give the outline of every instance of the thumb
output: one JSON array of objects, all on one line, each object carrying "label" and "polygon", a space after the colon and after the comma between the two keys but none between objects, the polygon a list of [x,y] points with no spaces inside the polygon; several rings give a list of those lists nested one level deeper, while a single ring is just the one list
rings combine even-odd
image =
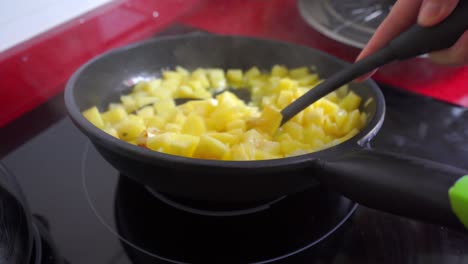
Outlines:
[{"label": "thumb", "polygon": [[[423,0],[418,16],[418,23],[422,26],[432,26],[437,24],[444,20],[454,9],[458,3],[459,0],[428,0]],[[461,1],[468,1],[466,0],[460,0]]]}]

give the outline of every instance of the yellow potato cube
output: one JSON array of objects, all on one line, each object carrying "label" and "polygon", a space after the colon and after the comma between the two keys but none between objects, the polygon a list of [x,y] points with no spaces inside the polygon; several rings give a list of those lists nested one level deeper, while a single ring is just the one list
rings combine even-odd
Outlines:
[{"label": "yellow potato cube", "polygon": [[242,85],[243,85],[243,74],[242,70],[238,69],[229,69],[226,74],[227,79],[229,83],[229,84],[237,86]]},{"label": "yellow potato cube", "polygon": [[143,121],[140,122],[138,119],[131,118],[127,118],[116,125],[115,128],[117,132],[120,139],[127,141],[133,140],[137,138],[140,134],[144,132],[146,128]]},{"label": "yellow potato cube", "polygon": [[146,127],[150,128],[154,128],[163,129],[165,126],[165,120],[158,116],[152,116],[150,117],[145,117],[144,120]]},{"label": "yellow potato cube", "polygon": [[244,143],[249,144],[256,147],[256,148],[260,147],[260,146],[266,138],[265,137],[265,136],[260,133],[255,129],[250,129],[242,135],[241,140]]},{"label": "yellow potato cube", "polygon": [[199,142],[198,146],[195,151],[193,155],[194,157],[208,159],[221,159],[229,149],[228,146],[219,140],[210,136],[206,135],[202,135]]},{"label": "yellow potato cube", "polygon": [[288,74],[288,70],[285,66],[279,65],[274,65],[271,70],[271,75],[273,76],[282,77],[286,77]]},{"label": "yellow potato cube", "polygon": [[127,112],[131,112],[137,109],[138,108],[135,100],[132,95],[124,95],[120,97],[120,99]]},{"label": "yellow potato cube", "polygon": [[337,125],[337,126],[340,130],[342,128],[344,123],[347,119],[348,118],[348,114],[345,110],[341,109],[335,114],[337,115],[332,116],[332,117]]},{"label": "yellow potato cube", "polygon": [[140,81],[134,85],[132,89],[132,91],[133,93],[143,91],[147,89],[146,87],[148,86],[148,82],[144,81]]},{"label": "yellow potato cube", "polygon": [[102,129],[104,126],[104,122],[100,113],[96,106],[94,106],[86,110],[82,113],[87,120],[97,127]]},{"label": "yellow potato cube", "polygon": [[170,123],[166,123],[164,129],[166,132],[170,132],[177,133],[181,132],[182,126],[180,124]]},{"label": "yellow potato cube", "polygon": [[150,117],[154,116],[154,108],[151,106],[147,106],[137,111],[137,115],[144,118],[146,117]]},{"label": "yellow potato cube", "polygon": [[247,130],[246,129],[246,121],[242,119],[236,119],[238,120],[234,120],[226,124],[226,129],[228,130],[241,129],[243,131]]},{"label": "yellow potato cube", "polygon": [[170,119],[174,114],[175,112],[175,104],[174,100],[170,99],[166,100],[161,100],[155,103],[154,106],[155,113],[159,116],[166,120]]},{"label": "yellow potato cube", "polygon": [[279,126],[281,123],[282,117],[281,112],[270,106],[265,106],[261,113],[260,117],[259,118],[255,118],[248,121],[247,122],[247,126],[253,128],[258,129],[258,130],[268,134],[268,135],[272,135],[278,130]]},{"label": "yellow potato cube", "polygon": [[279,155],[275,155],[266,151],[258,150],[258,148],[255,152],[254,160],[268,160],[280,158],[280,156]]},{"label": "yellow potato cube", "polygon": [[[244,144],[237,144],[239,145],[235,145],[230,149],[229,154],[224,156],[225,159],[240,160],[249,160],[251,159],[247,151],[246,150],[246,146],[245,148]],[[226,157],[227,156],[229,157]]]},{"label": "yellow potato cube", "polygon": [[338,111],[340,108],[338,105],[332,102],[325,98],[321,98],[323,99],[320,99],[315,103],[314,104],[315,107],[321,108],[324,110],[324,114],[329,115],[335,115]]},{"label": "yellow potato cube", "polygon": [[245,74],[245,77],[250,80],[261,75],[261,74],[260,70],[256,67],[254,67],[250,68]]},{"label": "yellow potato cube", "polygon": [[344,136],[338,139],[339,142],[341,143],[348,140],[353,137],[360,132],[359,131],[359,130],[355,128],[354,128],[350,131]]},{"label": "yellow potato cube", "polygon": [[227,84],[227,82],[224,75],[224,70],[220,69],[211,69],[209,70],[208,71],[208,78],[212,87],[216,90],[217,89],[222,89],[226,88]]},{"label": "yellow potato cube", "polygon": [[188,157],[192,157],[200,141],[200,137],[189,135],[176,133],[176,134],[171,135],[167,140],[168,140],[166,149],[164,149],[164,151],[170,154]]},{"label": "yellow potato cube", "polygon": [[341,101],[339,104],[341,108],[342,108],[348,111],[353,111],[353,110],[358,108],[361,102],[361,97],[352,91],[350,91]]},{"label": "yellow potato cube", "polygon": [[191,75],[192,80],[195,80],[200,82],[205,89],[209,87],[210,86],[210,82],[208,78],[205,70],[199,68],[192,72],[192,77]]},{"label": "yellow potato cube", "polygon": [[319,82],[319,76],[316,74],[310,74],[308,75],[303,77],[298,80],[298,84],[301,86],[316,86]]},{"label": "yellow potato cube", "polygon": [[198,100],[190,101],[184,104],[179,106],[179,110],[180,109],[186,114],[192,113],[192,112],[204,117],[206,117],[210,115],[216,107],[211,99],[209,100]]},{"label": "yellow potato cube", "polygon": [[304,138],[303,142],[308,144],[315,145],[314,142],[317,142],[315,141],[320,140],[320,142],[323,142],[325,138],[325,134],[324,130],[320,127],[313,124],[312,125],[305,127],[304,132],[303,131]]},{"label": "yellow potato cube", "polygon": [[359,128],[362,129],[367,123],[368,116],[367,113],[364,112],[360,114],[361,124]]},{"label": "yellow potato cube", "polygon": [[279,142],[277,142],[269,140],[263,140],[260,145],[259,148],[263,151],[269,153],[273,155],[278,156],[281,154],[281,146]]},{"label": "yellow potato cube", "polygon": [[112,127],[107,127],[109,128],[104,128],[103,130],[110,135],[116,138],[119,138],[118,133],[116,129]]},{"label": "yellow potato cube", "polygon": [[199,136],[205,133],[206,131],[206,127],[205,122],[202,117],[196,114],[192,113],[187,116],[187,117],[185,121],[182,126],[181,132],[185,134],[191,134],[189,135]]},{"label": "yellow potato cube", "polygon": [[297,83],[298,82],[288,78],[283,78],[281,79],[280,79],[277,86],[277,90],[280,91],[291,90],[297,88]]},{"label": "yellow potato cube", "polygon": [[284,108],[291,103],[295,99],[292,91],[290,90],[282,90],[279,94],[278,98],[277,99],[277,106],[282,109]]},{"label": "yellow potato cube", "polygon": [[324,110],[323,108],[309,107],[304,111],[303,124],[307,126],[314,124],[320,127],[321,126],[323,125],[325,119]]},{"label": "yellow potato cube", "polygon": [[235,143],[239,140],[239,138],[238,136],[231,133],[225,132],[208,132],[207,135],[218,140],[227,145],[231,145]]},{"label": "yellow potato cube", "polygon": [[281,128],[284,132],[289,134],[293,140],[300,141],[302,141],[304,136],[303,133],[303,129],[301,125],[292,121],[290,121],[286,123]]},{"label": "yellow potato cube", "polygon": [[336,90],[336,92],[339,98],[343,98],[348,94],[349,90],[349,89],[348,85],[344,85],[342,86]]},{"label": "yellow potato cube", "polygon": [[307,76],[308,74],[309,76],[309,69],[306,67],[299,67],[297,68],[291,69],[289,72],[289,76],[294,79],[299,79]]},{"label": "yellow potato cube", "polygon": [[361,119],[359,110],[356,109],[354,110],[348,114],[348,118],[347,119],[344,123],[342,128],[343,134],[345,134],[349,132],[354,128],[360,128],[361,124]]},{"label": "yellow potato cube", "polygon": [[114,108],[109,110],[103,113],[102,114],[102,120],[106,123],[114,124],[119,122],[127,117],[127,113],[123,107],[116,107]]},{"label": "yellow potato cube", "polygon": [[166,132],[167,133],[163,133],[155,135],[151,137],[148,137],[146,141],[146,145],[149,149],[161,152],[165,151],[168,147],[168,143],[175,134],[176,133],[172,133]]},{"label": "yellow potato cube", "polygon": [[173,71],[167,70],[162,72],[163,79],[166,80],[172,79],[176,80],[180,82],[183,78],[183,75],[175,71]]},{"label": "yellow potato cube", "polygon": [[180,66],[176,66],[176,68],[175,68],[177,73],[178,73],[183,77],[188,77],[190,74],[188,70]]},{"label": "yellow potato cube", "polygon": [[286,156],[290,155],[295,152],[300,151],[305,151],[310,148],[308,145],[295,140],[284,140],[280,142],[281,151],[284,156]]},{"label": "yellow potato cube", "polygon": [[334,92],[331,92],[327,95],[324,97],[328,100],[336,104],[337,103],[339,103],[340,99],[337,94],[337,93],[333,91]]}]

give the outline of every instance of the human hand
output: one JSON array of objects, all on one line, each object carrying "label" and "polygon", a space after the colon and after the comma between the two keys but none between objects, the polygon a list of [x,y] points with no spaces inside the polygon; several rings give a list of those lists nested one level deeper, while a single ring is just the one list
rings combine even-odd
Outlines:
[{"label": "human hand", "polygon": [[[385,46],[389,42],[399,34],[407,29],[416,22],[422,27],[436,25],[445,19],[454,9],[459,1],[468,1],[468,0],[398,0],[393,6],[391,11],[378,28],[370,40],[358,56],[356,61],[365,57]],[[452,47],[447,49],[430,53],[429,58],[435,63],[445,65],[459,65],[468,64],[468,31],[465,32]],[[371,76],[375,71],[358,79],[363,80]]]}]

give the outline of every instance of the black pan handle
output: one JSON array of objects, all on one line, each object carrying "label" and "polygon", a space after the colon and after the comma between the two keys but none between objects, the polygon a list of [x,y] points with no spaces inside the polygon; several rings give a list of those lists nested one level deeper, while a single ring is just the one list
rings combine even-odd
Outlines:
[{"label": "black pan handle", "polygon": [[464,170],[435,162],[400,154],[368,149],[362,149],[342,155],[331,160],[319,160],[319,166],[327,172],[318,177],[323,182],[349,198],[368,207],[419,220],[456,229],[468,230],[468,172]]}]

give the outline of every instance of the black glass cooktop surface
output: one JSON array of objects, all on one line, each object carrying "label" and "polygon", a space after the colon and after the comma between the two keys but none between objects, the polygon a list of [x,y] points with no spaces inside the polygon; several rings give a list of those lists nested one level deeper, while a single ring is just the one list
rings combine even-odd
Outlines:
[{"label": "black glass cooktop surface", "polygon": [[[294,197],[285,197],[271,203],[232,212],[216,211],[219,215],[209,215],[214,211],[185,206],[176,200],[153,193],[122,176],[102,159],[86,138],[65,116],[62,94],[0,130],[0,159],[17,177],[26,195],[32,211],[45,217],[49,223],[51,234],[61,254],[71,263],[159,263],[175,261],[193,263],[242,263],[277,259],[281,263],[414,263],[418,264],[445,263],[468,263],[468,235],[443,228],[410,220],[360,206],[355,210],[354,203],[327,190],[299,194]],[[468,112],[464,109],[381,85],[386,98],[388,111],[383,127],[372,143],[375,148],[411,154],[468,169]],[[232,255],[224,260],[219,257]],[[315,195],[322,191],[326,195]]]}]

